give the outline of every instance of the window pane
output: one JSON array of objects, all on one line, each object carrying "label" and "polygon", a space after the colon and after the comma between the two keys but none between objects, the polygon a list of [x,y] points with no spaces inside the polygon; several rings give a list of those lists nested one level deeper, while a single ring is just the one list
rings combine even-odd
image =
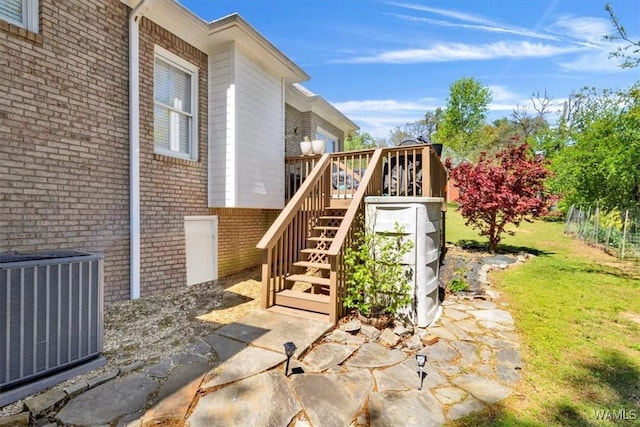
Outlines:
[{"label": "window pane", "polygon": [[191,120],[188,116],[180,115],[180,152],[187,154],[191,154],[190,144],[189,140],[190,130],[190,124]]},{"label": "window pane", "polygon": [[171,104],[174,108],[191,113],[191,76],[187,73],[181,70],[172,67],[171,72]]},{"label": "window pane", "polygon": [[165,149],[169,149],[169,110],[165,108],[156,105],[154,109],[154,141],[156,146]]},{"label": "window pane", "polygon": [[0,17],[10,20],[19,22],[23,22],[23,7],[22,0],[0,0]]},{"label": "window pane", "polygon": [[154,97],[155,101],[168,105],[171,105],[170,100],[170,66],[164,62],[158,59],[156,59],[154,74]]}]

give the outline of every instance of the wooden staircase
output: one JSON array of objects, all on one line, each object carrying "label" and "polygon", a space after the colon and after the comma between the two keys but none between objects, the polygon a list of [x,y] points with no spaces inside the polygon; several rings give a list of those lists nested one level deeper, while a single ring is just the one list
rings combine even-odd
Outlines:
[{"label": "wooden staircase", "polygon": [[293,273],[285,276],[286,283],[284,289],[275,294],[275,306],[293,308],[299,310],[305,310],[325,315],[328,322],[331,308],[330,299],[330,280],[329,276],[331,267],[327,252],[334,240],[336,234],[339,229],[347,209],[342,206],[337,207],[329,207],[324,211],[325,215],[319,216],[316,224],[312,227],[311,235],[306,240],[306,247],[300,251],[303,260],[293,263]]},{"label": "wooden staircase", "polygon": [[[347,293],[345,253],[356,237],[356,230],[360,228],[365,209],[365,198],[369,196],[396,195],[384,182],[390,181],[392,165],[402,165],[414,178],[418,172],[415,159],[421,159],[421,185],[417,186],[415,181],[401,180],[394,191],[417,196],[442,197],[446,200],[446,171],[439,159],[428,145],[389,147],[343,153],[324,154],[320,157],[301,156],[284,160],[288,186],[285,192],[290,198],[285,207],[257,245],[263,251],[261,308],[294,314],[334,323],[347,314],[344,302]],[[447,208],[443,202],[443,211]]]}]

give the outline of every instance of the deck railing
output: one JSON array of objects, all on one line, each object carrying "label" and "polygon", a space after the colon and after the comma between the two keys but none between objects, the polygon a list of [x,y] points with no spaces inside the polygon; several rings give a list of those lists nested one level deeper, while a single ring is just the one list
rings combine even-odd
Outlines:
[{"label": "deck railing", "polygon": [[[300,260],[300,253],[318,220],[332,204],[341,199],[348,201],[348,206],[343,220],[327,253],[330,264],[330,321],[335,323],[344,315],[345,277],[344,255],[346,248],[353,243],[357,230],[361,228],[364,215],[365,197],[374,195],[443,197],[443,228],[446,206],[446,188],[447,174],[439,158],[429,145],[391,147],[349,152],[326,154],[322,156],[303,156],[285,159],[287,205],[256,247],[264,250],[262,273],[262,307],[267,308],[274,304],[276,293],[285,289],[285,277],[292,272],[293,263]],[[442,233],[444,244],[444,229]]]}]

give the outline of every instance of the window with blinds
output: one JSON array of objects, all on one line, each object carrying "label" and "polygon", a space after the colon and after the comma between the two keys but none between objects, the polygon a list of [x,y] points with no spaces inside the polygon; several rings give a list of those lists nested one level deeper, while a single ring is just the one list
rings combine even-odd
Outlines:
[{"label": "window with blinds", "polygon": [[154,136],[155,152],[162,154],[194,160],[197,160],[196,123],[195,119],[197,107],[197,68],[191,64],[163,49],[156,47],[155,53],[154,78]]},{"label": "window with blinds", "polygon": [[38,32],[38,0],[0,0],[0,19],[25,28],[34,32]]}]

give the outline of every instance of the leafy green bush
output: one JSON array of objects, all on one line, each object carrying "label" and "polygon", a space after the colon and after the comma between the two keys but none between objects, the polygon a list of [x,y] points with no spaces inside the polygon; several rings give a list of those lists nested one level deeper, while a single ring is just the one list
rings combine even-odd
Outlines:
[{"label": "leafy green bush", "polygon": [[463,279],[461,278],[453,278],[449,283],[449,290],[454,293],[456,293],[464,291],[468,289],[469,287],[468,283]]},{"label": "leafy green bush", "polygon": [[356,244],[349,248],[345,252],[346,278],[347,290],[344,302],[345,307],[357,309],[362,315],[369,317],[376,317],[385,314],[394,315],[401,309],[409,304],[412,300],[413,288],[412,283],[413,271],[402,265],[402,258],[413,249],[413,243],[403,238],[404,228],[395,222],[393,233],[376,233],[369,229],[356,233]]},{"label": "leafy green bush", "polygon": [[554,211],[550,211],[547,215],[541,216],[541,219],[546,222],[564,222],[565,218],[565,215],[562,211],[558,210],[552,210]]}]

